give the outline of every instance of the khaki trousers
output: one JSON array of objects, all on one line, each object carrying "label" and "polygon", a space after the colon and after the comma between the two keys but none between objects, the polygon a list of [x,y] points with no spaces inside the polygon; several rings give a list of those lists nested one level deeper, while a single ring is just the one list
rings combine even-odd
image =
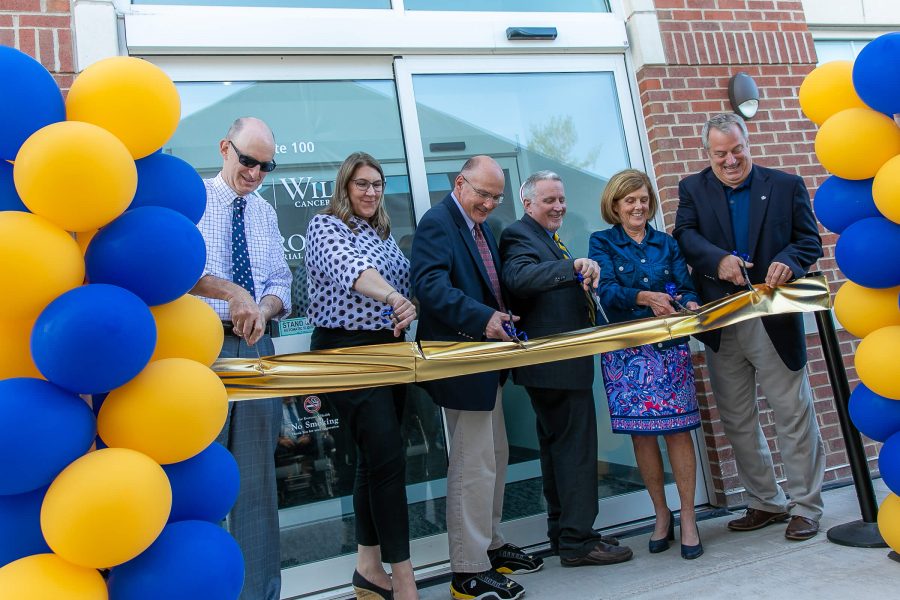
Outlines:
[{"label": "khaki trousers", "polygon": [[503,410],[501,389],[499,387],[493,411],[465,411],[444,409],[449,435],[450,446],[447,485],[446,517],[449,543],[451,568],[454,573],[476,573],[491,569],[486,550],[501,547],[505,542],[499,528],[502,512],[504,490],[509,453]]},{"label": "khaki trousers", "polygon": [[[798,371],[789,370],[778,355],[760,319],[753,319],[723,329],[719,352],[706,349],[712,388],[725,433],[732,445],[737,465],[738,474],[750,497],[749,507],[774,512],[782,511],[816,520],[821,517],[823,508],[821,492],[825,466],[824,448],[816,420],[811,389],[805,368]],[[776,432],[787,481],[786,486],[790,502],[776,480],[771,452],[760,425],[756,396],[757,381],[774,414]]]}]

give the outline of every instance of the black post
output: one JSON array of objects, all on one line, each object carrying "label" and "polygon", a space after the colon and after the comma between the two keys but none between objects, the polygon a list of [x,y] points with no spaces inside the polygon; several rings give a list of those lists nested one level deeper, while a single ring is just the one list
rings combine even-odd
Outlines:
[{"label": "black post", "polygon": [[848,405],[850,392],[839,344],[830,309],[829,311],[815,311],[815,317],[842,433],[861,512],[862,519],[829,528],[827,535],[829,541],[841,545],[857,547],[882,548],[887,547],[877,528],[877,506],[871,476],[869,471],[864,448],[860,434],[850,419]]}]

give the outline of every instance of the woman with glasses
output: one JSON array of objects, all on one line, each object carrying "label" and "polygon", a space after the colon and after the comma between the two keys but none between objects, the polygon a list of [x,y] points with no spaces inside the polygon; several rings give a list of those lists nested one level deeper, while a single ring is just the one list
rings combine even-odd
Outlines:
[{"label": "woman with glasses", "polygon": [[[312,350],[390,343],[404,340],[404,331],[417,315],[409,296],[409,263],[390,234],[390,220],[384,206],[384,173],[379,163],[369,154],[358,152],[349,155],[339,169],[330,205],[308,223],[306,263],[310,323],[315,326],[311,341]],[[357,568],[351,579],[358,599],[394,598],[405,600],[418,598],[410,559],[408,518],[405,485],[405,452],[401,437],[402,387],[378,387],[329,394],[358,447],[353,499],[358,549]],[[391,563],[392,577],[387,574],[382,563]]]},{"label": "woman with glasses", "polygon": [[[695,559],[703,553],[694,513],[696,462],[691,430],[697,428],[700,422],[690,350],[685,337],[666,342],[644,345],[602,354],[601,365],[613,432],[630,434],[638,467],[655,509],[656,525],[649,542],[649,553],[665,552],[674,536],[674,517],[667,505],[664,490],[664,475],[659,436],[664,438],[680,498],[681,554],[684,559]],[[588,256],[600,264],[599,298],[611,323],[672,314],[678,310],[697,310],[698,300],[677,243],[671,236],[649,225],[659,205],[649,177],[641,171],[628,169],[611,176],[600,199],[601,217],[613,227],[591,234]]]}]

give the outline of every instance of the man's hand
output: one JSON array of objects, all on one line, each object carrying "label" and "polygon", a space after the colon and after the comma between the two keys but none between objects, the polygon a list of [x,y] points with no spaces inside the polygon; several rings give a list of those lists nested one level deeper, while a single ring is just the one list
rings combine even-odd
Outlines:
[{"label": "man's hand", "polygon": [[721,280],[727,281],[739,286],[743,286],[749,284],[742,272],[741,265],[748,269],[753,267],[753,263],[742,260],[740,257],[732,255],[726,255],[719,261],[717,277]]},{"label": "man's hand", "polygon": [[685,307],[690,310],[695,311],[699,310],[700,309],[700,305],[696,302],[692,301],[685,303]]},{"label": "man's hand", "polygon": [[783,263],[777,262],[773,262],[770,266],[767,273],[765,281],[766,285],[772,288],[788,282],[793,277],[793,273],[789,266]]},{"label": "man's hand", "polygon": [[389,295],[390,302],[389,303],[393,310],[392,320],[394,325],[393,330],[394,336],[399,338],[403,332],[416,317],[416,310],[414,305],[411,301],[400,294],[395,292]]},{"label": "man's hand", "polygon": [[[503,323],[509,321],[510,321],[510,314],[495,311],[488,322],[487,326],[485,328],[485,336],[489,339],[495,339],[503,341],[511,341],[512,339],[503,328]],[[521,318],[517,316],[512,316],[512,322],[515,323]]]},{"label": "man's hand", "polygon": [[579,258],[574,261],[574,268],[575,272],[581,274],[583,278],[581,285],[586,291],[590,291],[590,288],[598,288],[600,268],[597,262],[587,258]]},{"label": "man's hand", "polygon": [[262,336],[265,330],[266,320],[260,308],[246,290],[241,293],[236,294],[228,300],[230,313],[234,329],[234,334],[242,338],[252,347]]}]

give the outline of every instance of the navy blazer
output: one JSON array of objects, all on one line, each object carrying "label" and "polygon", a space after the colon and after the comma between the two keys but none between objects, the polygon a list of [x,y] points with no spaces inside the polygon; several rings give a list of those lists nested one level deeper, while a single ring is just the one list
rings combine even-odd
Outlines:
[{"label": "navy blazer", "polygon": [[[753,284],[764,283],[769,266],[773,261],[789,265],[795,278],[802,277],[823,254],[817,224],[812,212],[809,195],[801,177],[754,164],[750,190],[749,233],[749,260],[755,265],[747,271]],[[692,276],[702,301],[709,302],[745,289],[717,278],[719,261],[734,250],[735,245],[730,216],[723,187],[709,166],[702,171],[685,178],[679,183],[679,202],[673,234],[692,270]],[[795,371],[804,367],[807,359],[802,316],[797,314],[762,317],[763,324],[778,353],[788,368]],[[715,351],[719,348],[721,333],[717,330],[696,336]]]},{"label": "navy blazer", "polygon": [[[417,226],[412,246],[411,279],[413,294],[419,301],[417,341],[485,341],[484,331],[492,315],[499,307],[493,293],[487,273],[471,232],[464,218],[452,197],[448,195],[444,200],[427,211]],[[451,409],[488,411],[494,408],[498,386],[505,377],[505,370],[482,373],[427,382],[422,384],[438,405]],[[489,227],[485,225],[482,230],[493,258],[498,277],[501,271],[497,246]]]},{"label": "navy blazer", "polygon": [[[503,231],[500,241],[500,252],[503,266],[502,279],[511,299],[513,312],[522,318],[516,326],[532,337],[538,337],[591,327],[587,302],[588,298],[583,289],[575,280],[574,259],[566,259],[557,245],[543,227],[528,215],[524,215],[520,220],[513,223]],[[513,370],[514,383],[527,386],[560,389],[590,389],[593,383],[594,373],[593,356],[517,368]]]}]

